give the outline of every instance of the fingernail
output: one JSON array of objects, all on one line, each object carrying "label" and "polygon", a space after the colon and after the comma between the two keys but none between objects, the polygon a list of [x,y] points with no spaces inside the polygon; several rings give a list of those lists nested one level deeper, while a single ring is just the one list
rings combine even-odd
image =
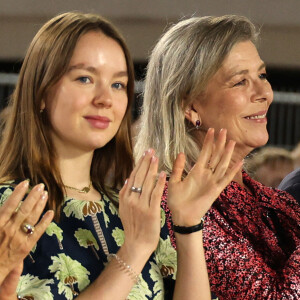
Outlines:
[{"label": "fingernail", "polygon": [[[52,219],[54,214],[55,214],[54,210],[48,210],[42,217],[42,218],[46,218],[46,221],[48,219]],[[50,212],[53,212],[53,214],[48,213]]]},{"label": "fingernail", "polygon": [[223,130],[223,129],[222,127],[220,130],[220,134]]},{"label": "fingernail", "polygon": [[41,198],[44,202],[46,200],[48,196],[48,192],[46,191],[44,191],[41,196]]},{"label": "fingernail", "polygon": [[151,162],[153,163],[157,161],[157,157],[153,156],[152,155]]},{"label": "fingernail", "polygon": [[165,177],[166,173],[163,171],[161,171],[159,175],[160,179],[161,178]]},{"label": "fingernail", "polygon": [[29,179],[27,179],[22,182],[22,187],[24,188],[28,188],[29,186]]},{"label": "fingernail", "polygon": [[126,185],[128,181],[128,179],[126,179],[124,183],[124,185]]},{"label": "fingernail", "polygon": [[45,185],[42,183],[37,186],[37,190],[38,192],[42,192],[44,189]]}]

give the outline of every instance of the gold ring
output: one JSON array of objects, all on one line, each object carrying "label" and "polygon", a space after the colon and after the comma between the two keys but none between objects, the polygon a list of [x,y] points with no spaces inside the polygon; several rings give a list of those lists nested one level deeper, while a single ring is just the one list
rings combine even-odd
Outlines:
[{"label": "gold ring", "polygon": [[34,233],[35,229],[35,227],[27,223],[26,223],[22,226],[22,230],[23,230],[25,234],[30,235],[32,235]]}]

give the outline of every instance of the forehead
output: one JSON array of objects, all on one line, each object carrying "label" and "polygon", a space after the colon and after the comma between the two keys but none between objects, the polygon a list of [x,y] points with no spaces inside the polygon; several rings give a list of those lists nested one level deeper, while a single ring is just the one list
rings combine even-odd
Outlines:
[{"label": "forehead", "polygon": [[119,64],[120,68],[126,67],[126,61],[124,52],[122,48],[118,42],[112,38],[107,36],[100,31],[90,31],[81,36],[77,42],[72,55],[70,62],[72,64],[79,61],[83,62],[87,62],[95,64],[99,63],[106,61],[114,61],[116,66]]},{"label": "forehead", "polygon": [[234,71],[237,69],[245,67],[249,68],[250,67],[256,67],[260,66],[263,62],[260,57],[256,47],[251,41],[242,41],[244,42],[239,42],[233,46],[231,50],[225,58],[220,69],[224,70],[228,72]]}]

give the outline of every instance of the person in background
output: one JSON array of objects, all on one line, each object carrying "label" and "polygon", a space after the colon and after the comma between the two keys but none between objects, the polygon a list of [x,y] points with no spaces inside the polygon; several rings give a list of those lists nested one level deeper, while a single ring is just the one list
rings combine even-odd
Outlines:
[{"label": "person in background", "polygon": [[278,187],[279,189],[287,191],[290,195],[291,194],[298,202],[300,206],[300,168],[298,168],[292,172],[285,177],[279,185]]},{"label": "person in background", "polygon": [[[137,160],[142,155],[144,147],[153,147],[160,158],[159,170],[165,170],[167,174],[172,174],[172,166],[179,152],[185,153],[184,174],[188,174],[194,168],[199,152],[203,152],[204,136],[213,129],[223,135],[227,132],[226,144],[231,140],[236,142],[230,165],[242,160],[252,151],[266,144],[268,140],[267,123],[267,113],[273,98],[273,91],[267,79],[266,67],[257,50],[258,33],[252,23],[245,17],[231,15],[218,17],[195,17],[181,21],[173,26],[161,37],[150,56],[145,83],[143,113],[135,150]],[[235,299],[300,299],[300,207],[293,197],[286,192],[267,187],[251,178],[241,167],[233,181],[224,189],[205,216],[203,235],[206,259],[212,291],[222,300]],[[184,206],[174,208],[174,203],[169,198],[171,194],[166,186],[163,200],[167,216],[167,221],[174,247],[178,246],[174,217]],[[225,143],[224,139],[221,144],[217,143],[206,167],[214,174],[219,165],[216,159]],[[194,189],[200,189],[208,183],[206,179],[197,178]],[[190,202],[189,211],[191,215],[197,206]],[[193,192],[187,189],[186,194]]]},{"label": "person in background", "polygon": [[255,180],[265,185],[265,186],[277,188],[278,186],[285,176],[294,170],[294,161],[291,152],[283,148],[267,146],[260,149],[256,152],[248,156],[245,161],[245,168],[251,177]]},{"label": "person in background", "polygon": [[[184,155],[179,155],[175,163],[169,185],[170,201],[177,210],[173,215],[178,229],[177,242],[177,253],[172,247],[164,213],[160,205],[166,177],[163,171],[157,176],[158,160],[153,149],[146,150],[137,164],[133,167],[130,118],[134,87],[133,65],[125,42],[113,25],[98,15],[75,12],[62,14],[48,21],[35,36],[26,54],[17,85],[11,99],[11,111],[5,123],[0,149],[0,188],[1,204],[16,200],[13,191],[16,183],[28,178],[31,187],[39,184],[39,192],[49,198],[47,207],[55,212],[54,220],[24,260],[24,268],[17,289],[19,299],[55,300],[60,299],[164,299],[170,296],[164,286],[164,279],[176,281],[173,299],[210,299],[211,295],[202,242],[202,218],[213,202],[232,179],[240,167],[241,163],[228,167],[234,147],[233,140],[225,146],[226,134],[217,135],[215,143],[213,130],[207,133],[202,152],[193,170],[182,182]],[[25,232],[28,239],[35,235],[34,228],[39,214],[25,218],[25,224],[20,226],[16,246],[21,243]],[[217,143],[219,151],[214,160],[219,164],[214,173],[207,169],[207,163]],[[17,299],[16,292],[4,285],[1,289],[1,300]],[[189,195],[187,190],[192,190],[197,178],[207,183]],[[193,215],[188,213],[193,202]]]},{"label": "person in background", "polygon": [[299,168],[300,166],[300,141],[291,152],[295,163],[295,168]]}]

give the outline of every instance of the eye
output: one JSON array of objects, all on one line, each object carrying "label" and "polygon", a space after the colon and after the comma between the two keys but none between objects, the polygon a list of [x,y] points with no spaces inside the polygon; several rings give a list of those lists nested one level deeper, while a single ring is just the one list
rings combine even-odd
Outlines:
[{"label": "eye", "polygon": [[80,76],[82,77],[77,78],[78,81],[84,84],[86,84],[91,83],[91,79],[89,77],[85,76]]},{"label": "eye", "polygon": [[117,83],[113,83],[112,86],[114,88],[118,90],[126,89],[127,86],[123,83],[119,82],[115,82]]},{"label": "eye", "polygon": [[244,79],[240,81],[235,84],[234,83],[234,88],[236,86],[240,86],[245,85],[246,81],[246,79]]},{"label": "eye", "polygon": [[268,78],[267,73],[263,73],[259,75],[259,78],[263,80],[269,79]]}]

